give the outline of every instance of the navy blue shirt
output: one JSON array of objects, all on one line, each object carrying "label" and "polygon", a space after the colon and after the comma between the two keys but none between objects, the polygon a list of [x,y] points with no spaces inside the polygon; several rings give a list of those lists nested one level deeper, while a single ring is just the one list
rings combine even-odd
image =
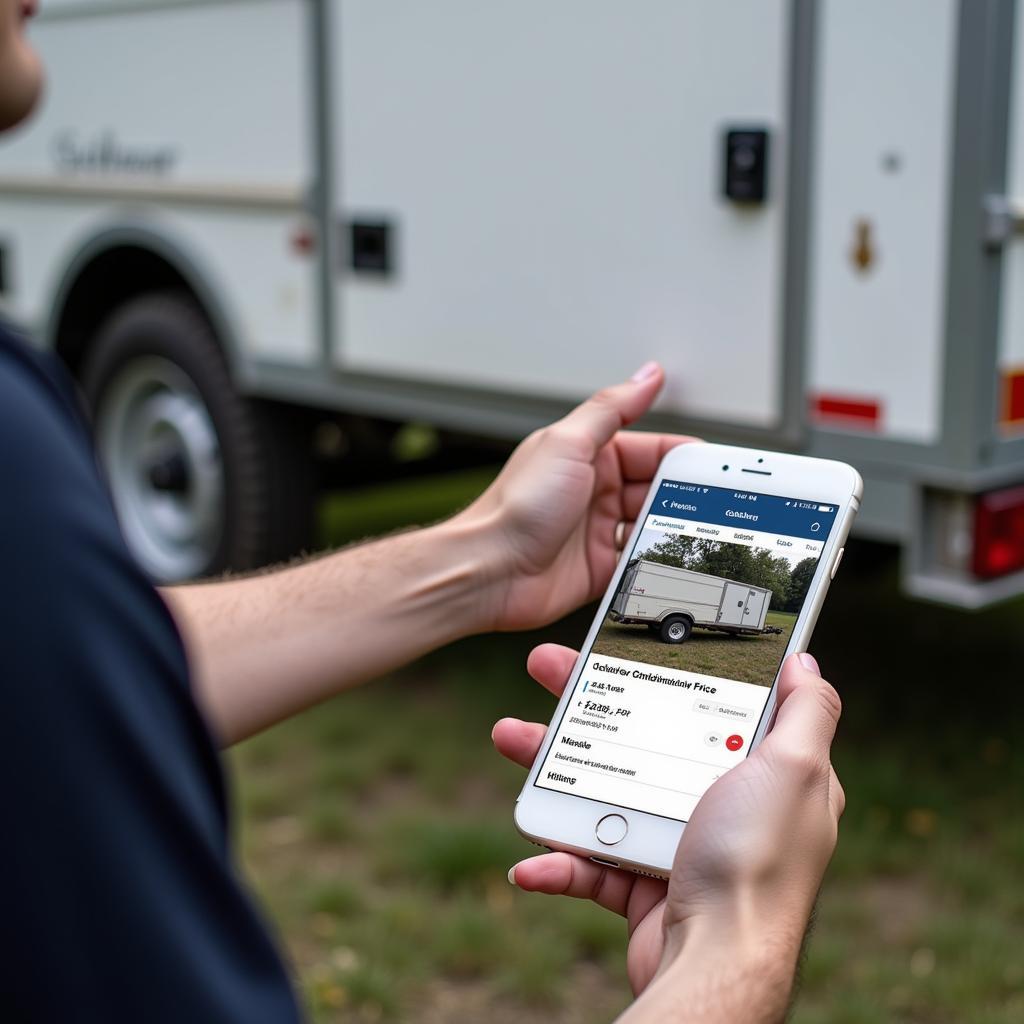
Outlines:
[{"label": "navy blue shirt", "polygon": [[68,1021],[281,1024],[299,1019],[285,969],[231,866],[224,787],[217,752],[193,699],[183,645],[166,607],[126,549],[69,381],[52,358],[32,352],[0,327],[0,791],[3,795],[0,822],[0,1019],[13,1022]]}]

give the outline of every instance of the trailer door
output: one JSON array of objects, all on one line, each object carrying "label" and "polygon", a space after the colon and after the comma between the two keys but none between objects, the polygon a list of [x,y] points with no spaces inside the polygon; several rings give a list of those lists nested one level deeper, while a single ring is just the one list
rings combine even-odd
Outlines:
[{"label": "trailer door", "polygon": [[[456,409],[470,400],[524,411],[511,396],[562,402],[626,377],[646,358],[660,359],[670,382],[658,408],[696,419],[775,432],[784,420],[783,368],[800,362],[784,359],[782,308],[791,4],[785,0],[735,0],[727,4],[648,0],[638,5],[609,0],[531,0],[485,5],[471,0],[348,0],[331,8],[333,191],[343,241],[335,295],[334,360],[351,380],[429,384]],[[763,129],[768,133],[766,198],[752,203],[727,199],[723,185],[728,129]]]},{"label": "trailer door", "polygon": [[[1024,248],[1017,237],[1007,248],[1003,257],[1003,281],[1000,295],[1001,301],[1000,330],[996,387],[999,395],[997,413],[1000,435],[1004,440],[1019,439],[1024,433]],[[1024,200],[1024,16],[1019,11],[1015,19],[1015,36],[1006,190],[1007,197],[1016,204]]]},{"label": "trailer door", "polygon": [[718,613],[717,622],[724,625],[743,625],[749,596],[751,592],[747,586],[742,584],[730,582],[725,585],[721,606]]},{"label": "trailer door", "polygon": [[956,27],[964,6],[951,0],[858,0],[827,0],[818,7],[813,165],[808,314],[810,409],[821,430],[928,444],[937,440],[941,426],[948,228],[956,72]]},{"label": "trailer door", "polygon": [[625,572],[620,583],[619,590],[611,606],[611,610],[621,615],[625,615],[630,595],[632,588],[640,569],[639,565],[635,565]]},{"label": "trailer door", "polygon": [[748,593],[748,598],[744,614],[744,625],[753,629],[759,629],[763,627],[770,595],[767,591],[750,589]]}]

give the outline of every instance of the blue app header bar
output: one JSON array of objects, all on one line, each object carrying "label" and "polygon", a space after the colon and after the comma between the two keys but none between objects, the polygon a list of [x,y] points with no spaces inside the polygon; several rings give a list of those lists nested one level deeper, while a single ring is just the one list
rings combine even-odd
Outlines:
[{"label": "blue app header bar", "polygon": [[704,522],[709,524],[735,527],[788,536],[824,541],[828,536],[838,511],[837,505],[805,499],[765,495],[758,492],[664,480],[650,509],[650,514]]}]

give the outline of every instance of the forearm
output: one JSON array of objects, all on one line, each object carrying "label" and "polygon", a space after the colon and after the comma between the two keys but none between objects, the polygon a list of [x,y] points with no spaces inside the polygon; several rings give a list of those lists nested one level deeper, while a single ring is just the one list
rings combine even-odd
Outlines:
[{"label": "forearm", "polygon": [[222,743],[231,744],[355,684],[378,676],[448,642],[486,628],[491,574],[488,568],[489,544],[483,526],[462,516],[439,525],[366,544],[263,576],[170,588],[163,592],[180,626],[188,649],[198,698]]},{"label": "forearm", "polygon": [[795,935],[753,926],[738,928],[714,922],[698,922],[674,950],[668,949],[656,976],[636,1001],[619,1019],[618,1024],[718,1024],[726,1020],[740,1024],[782,1024],[789,1010],[801,943]]}]

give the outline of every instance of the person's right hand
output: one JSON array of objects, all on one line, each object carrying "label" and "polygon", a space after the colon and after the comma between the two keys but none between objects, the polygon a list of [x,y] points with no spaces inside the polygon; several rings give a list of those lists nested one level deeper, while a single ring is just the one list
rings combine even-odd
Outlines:
[{"label": "person's right hand", "polygon": [[[845,796],[830,762],[830,748],[842,707],[836,691],[820,677],[814,658],[805,654],[788,658],[779,683],[779,706],[775,726],[759,748],[713,784],[700,801],[683,834],[668,883],[609,868],[569,853],[547,853],[517,863],[508,875],[523,890],[587,898],[627,918],[630,939],[627,963],[631,985],[637,994],[684,953],[713,971],[717,957],[736,966],[746,953],[782,968],[775,995],[787,999],[797,957],[823,875],[834,848]],[[492,731],[495,745],[502,754],[527,768],[533,762],[546,731],[542,725],[503,718]],[[533,678],[558,696],[565,687],[577,652],[547,643],[532,651],[527,668]]]}]

